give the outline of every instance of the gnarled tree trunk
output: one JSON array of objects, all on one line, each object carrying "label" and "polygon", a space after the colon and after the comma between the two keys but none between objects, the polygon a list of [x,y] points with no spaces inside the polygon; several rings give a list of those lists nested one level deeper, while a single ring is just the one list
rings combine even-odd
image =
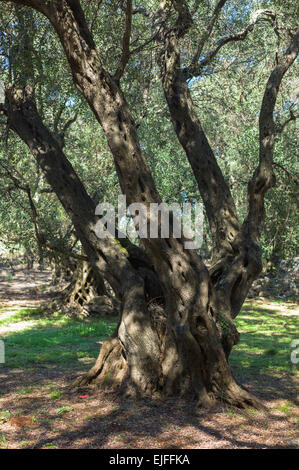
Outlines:
[{"label": "gnarled tree trunk", "polygon": [[[121,266],[119,257],[109,249],[112,239],[99,240],[89,227],[94,228],[96,221],[91,209],[91,203],[80,181],[56,142],[42,123],[28,89],[9,91],[9,107],[10,125],[24,140],[38,159],[46,177],[72,219],[78,235],[95,269],[102,276],[114,281],[115,291],[121,300],[121,314],[117,330],[111,339],[104,343],[97,362],[83,382],[96,378],[102,384],[116,384],[129,393],[150,394],[157,392],[163,395],[187,395],[196,398],[206,405],[219,398],[241,405],[255,401],[239,389],[231,375],[227,362],[227,352],[239,338],[229,318],[225,321],[225,311],[221,316],[214,306],[208,272],[197,254],[191,250],[184,251],[182,241],[172,238],[168,240],[156,240],[154,244],[162,244],[164,250],[157,250],[150,239],[145,242],[152,257],[153,265],[159,273],[159,282],[148,258],[139,248],[131,246],[127,240],[121,241],[127,248],[122,250],[118,242],[111,245],[120,250],[125,267],[121,275],[116,269]],[[156,296],[161,304],[154,307],[152,301]],[[112,266],[107,261],[107,255],[111,256]],[[223,324],[227,325],[224,334]],[[228,326],[232,333],[227,334]]]},{"label": "gnarled tree trunk", "polygon": [[60,308],[62,313],[79,316],[81,318],[95,315],[99,316],[112,315],[117,316],[119,309],[119,305],[108,290],[102,277],[101,278],[92,267],[88,261],[77,262],[77,265],[73,272],[70,284],[64,289],[55,301],[55,308]]},{"label": "gnarled tree trunk", "polygon": [[[103,345],[95,365],[81,383],[86,383],[96,379],[103,385],[116,386],[131,394],[151,395],[156,392],[164,396],[188,396],[198,400],[198,404],[209,405],[219,400],[238,406],[257,406],[257,401],[237,384],[232,375],[227,360],[232,347],[238,340],[238,334],[233,324],[233,318],[239,311],[244,300],[250,283],[260,270],[260,255],[257,243],[263,221],[263,201],[265,192],[272,185],[273,111],[279,85],[284,73],[294,60],[299,48],[297,36],[286,56],[285,62],[275,70],[265,94],[260,121],[260,164],[249,186],[249,216],[240,227],[230,193],[193,109],[186,85],[171,67],[179,67],[177,42],[189,25],[188,9],[185,2],[173,0],[178,13],[178,22],[165,35],[165,64],[164,89],[178,137],[186,152],[196,177],[208,214],[216,252],[210,274],[196,251],[184,249],[184,239],[175,239],[171,231],[169,239],[145,239],[144,246],[153,266],[145,266],[158,281],[162,292],[158,305],[153,305],[144,271],[134,264],[129,251],[124,252],[114,238],[98,239],[95,233],[96,218],[87,193],[56,141],[41,122],[29,89],[10,90],[6,104],[11,126],[28,145],[72,220],[85,252],[93,268],[108,281],[121,300],[121,312],[117,330]],[[59,0],[53,2],[19,0],[14,3],[32,6],[48,17],[59,36],[72,71],[75,85],[85,98],[103,129],[113,156],[121,188],[129,203],[142,202],[146,207],[161,200],[138,140],[135,122],[119,85],[123,63],[114,78],[106,70],[99,55],[78,0]],[[147,212],[147,222],[151,223],[151,214]]]}]

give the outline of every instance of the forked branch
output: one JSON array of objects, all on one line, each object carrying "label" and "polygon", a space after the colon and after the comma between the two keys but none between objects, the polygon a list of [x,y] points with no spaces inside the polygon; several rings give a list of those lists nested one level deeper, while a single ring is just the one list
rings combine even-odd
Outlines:
[{"label": "forked branch", "polygon": [[252,19],[247,27],[240,31],[227,36],[222,37],[217,43],[215,47],[208,51],[201,60],[199,60],[203,50],[204,45],[210,34],[208,34],[202,38],[204,39],[200,41],[198,49],[194,57],[190,66],[185,69],[185,75],[187,79],[200,75],[202,73],[202,69],[210,63],[215,57],[221,48],[227,44],[233,42],[241,41],[245,40],[249,32],[253,31],[254,27],[257,22],[264,21],[270,21],[275,25],[277,25],[275,21],[276,17],[275,13],[269,10],[258,10],[252,15]]}]

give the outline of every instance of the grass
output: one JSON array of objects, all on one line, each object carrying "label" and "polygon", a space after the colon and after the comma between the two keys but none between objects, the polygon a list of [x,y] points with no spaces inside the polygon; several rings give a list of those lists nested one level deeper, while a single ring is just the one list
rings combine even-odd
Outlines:
[{"label": "grass", "polygon": [[59,408],[57,412],[58,414],[59,415],[70,412],[71,410],[70,406],[64,406],[60,408]]},{"label": "grass", "polygon": [[24,387],[26,388],[23,388],[20,392],[21,395],[25,395],[30,394],[34,391],[33,388],[28,387]]},{"label": "grass", "polygon": [[7,280],[8,282],[12,282],[13,280],[13,274],[12,273],[8,273],[7,276]]},{"label": "grass", "polygon": [[291,402],[289,401],[287,401],[281,405],[277,407],[277,410],[282,412],[283,413],[287,414],[289,416],[293,415],[292,414],[292,410],[293,406]]},{"label": "grass", "polygon": [[252,302],[248,302],[243,308],[235,323],[241,335],[239,344],[235,346],[229,360],[230,364],[235,372],[241,375],[244,374],[249,375],[262,373],[272,375],[284,373],[296,372],[298,365],[291,362],[291,354],[292,350],[291,341],[298,338],[298,311],[294,311],[294,306],[279,302],[271,302],[271,306],[267,304],[263,305]]},{"label": "grass", "polygon": [[[44,324],[42,320],[47,321],[47,319],[42,317],[43,311],[41,308],[24,308],[19,310],[15,313],[16,314],[10,316],[10,317],[3,320],[0,319],[0,326],[7,326],[21,321],[36,320],[36,319],[40,321],[40,325]],[[0,311],[0,316],[2,314],[1,313],[5,313],[5,307],[3,310],[3,307]]]},{"label": "grass", "polygon": [[0,410],[0,424],[3,424],[7,422],[8,421],[9,421],[11,415],[10,411],[6,410]]},{"label": "grass", "polygon": [[45,444],[44,448],[49,449],[57,449],[57,444],[56,446],[55,442],[52,442]]},{"label": "grass", "polygon": [[[95,318],[80,320],[70,319],[60,313],[48,316],[39,309],[9,310],[11,316],[3,320],[9,311],[0,309],[0,329],[5,322],[4,337],[7,363],[0,367],[0,376],[8,378],[7,392],[3,391],[1,396],[0,425],[0,449],[13,448],[33,448],[54,449],[70,447],[81,448],[126,448],[135,447],[136,437],[139,445],[163,448],[170,443],[177,448],[199,448],[208,446],[219,447],[254,447],[270,448],[295,443],[296,408],[293,376],[288,375],[290,371],[294,372],[296,365],[290,362],[291,343],[297,336],[297,318],[289,303],[260,302],[256,301],[247,302],[236,322],[241,335],[240,342],[233,350],[230,361],[236,377],[245,385],[259,383],[266,402],[270,404],[269,417],[253,409],[245,413],[224,405],[214,413],[204,412],[195,413],[189,403],[178,400],[173,410],[171,404],[159,402],[158,407],[156,403],[141,401],[123,402],[97,394],[97,399],[91,393],[85,396],[85,391],[68,395],[69,374],[90,368],[98,354],[101,340],[105,339],[113,330],[116,324],[116,318]],[[16,424],[6,424],[18,416],[31,418],[20,431]],[[106,380],[108,385],[110,377],[107,372]],[[272,378],[276,374],[280,376],[278,380]],[[21,373],[26,367],[29,372]],[[255,374],[250,381],[250,374]]]},{"label": "grass", "polygon": [[54,400],[59,399],[61,398],[62,394],[59,390],[54,390],[50,395],[49,394],[50,398]]},{"label": "grass", "polygon": [[[72,367],[85,365],[89,367],[98,354],[100,343],[110,335],[116,326],[117,319],[109,317],[105,318],[85,320],[71,319],[60,313],[45,315],[41,309],[24,308],[12,313],[12,316],[1,321],[1,313],[6,313],[3,306],[0,310],[0,326],[9,326],[22,321],[22,330],[8,332],[4,337],[6,357],[6,366],[13,368],[29,368],[54,364],[67,366],[71,363]],[[230,364],[236,375],[267,374],[272,375],[297,371],[297,366],[291,362],[290,356],[292,351],[291,341],[298,338],[298,317],[292,306],[278,302],[271,302],[272,305],[248,302],[236,320],[236,326],[241,334],[239,344],[235,346],[230,357]],[[54,400],[60,398],[59,391],[53,390],[49,397]],[[31,393],[31,388],[22,390],[22,394]]]},{"label": "grass", "polygon": [[7,443],[6,438],[4,433],[0,433],[0,449],[5,449],[7,447]]},{"label": "grass", "polygon": [[42,292],[46,290],[49,288],[49,284],[44,284],[46,285],[42,285],[38,287],[38,289],[41,293]]},{"label": "grass", "polygon": [[[115,327],[117,322],[117,318],[84,320],[70,319],[60,313],[49,315],[44,315],[41,309],[20,309],[15,314],[0,322],[0,329],[2,325],[8,326],[21,321],[23,322],[22,329],[17,331],[13,331],[6,334],[4,338],[5,344],[6,361],[5,366],[13,368],[29,368],[38,364],[40,365],[55,364],[65,365],[71,363],[79,363],[82,367],[82,359],[91,361],[97,357],[99,350],[99,343],[105,339],[111,334]],[[31,324],[34,319],[34,325]]]}]

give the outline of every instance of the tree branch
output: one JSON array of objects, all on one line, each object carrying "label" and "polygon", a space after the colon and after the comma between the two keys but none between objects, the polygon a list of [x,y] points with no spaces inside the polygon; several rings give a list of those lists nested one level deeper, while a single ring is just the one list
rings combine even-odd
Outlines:
[{"label": "tree branch", "polygon": [[120,62],[117,70],[114,76],[114,78],[118,83],[123,74],[130,57],[130,42],[132,23],[132,0],[127,0],[126,15],[125,25],[125,29],[122,42],[122,54]]},{"label": "tree branch", "polygon": [[142,44],[134,49],[130,51],[130,56],[134,55],[134,54],[138,53],[143,50],[143,49],[157,38],[157,33],[156,33],[153,35],[147,40]]},{"label": "tree branch", "polygon": [[0,161],[0,164],[5,171],[8,178],[12,181],[15,188],[22,191],[27,195],[31,213],[31,217],[34,228],[36,241],[40,247],[42,247],[48,251],[53,251],[78,260],[84,260],[88,261],[87,256],[79,255],[65,249],[60,248],[48,242],[45,237],[40,228],[38,220],[38,213],[32,196],[31,191],[30,185],[26,182],[21,174],[15,167],[14,170],[18,175],[19,179],[4,165]]},{"label": "tree branch", "polygon": [[[191,65],[184,70],[186,79],[189,79],[200,74],[203,68],[211,62],[211,61],[217,54],[222,47],[231,42],[243,41],[247,37],[248,33],[252,31],[256,23],[260,21],[269,21],[269,18],[259,18],[263,15],[269,16],[273,23],[276,17],[275,13],[269,10],[258,10],[253,14],[252,19],[250,23],[247,27],[240,31],[232,34],[228,36],[223,37],[217,42],[216,46],[212,49],[198,62],[198,60],[202,52],[203,47],[198,50],[191,64]],[[204,42],[207,40],[205,38]]]},{"label": "tree branch", "polygon": [[149,17],[150,15],[150,14],[144,7],[141,7],[133,9],[132,13],[133,15],[138,14],[140,14],[146,17]]},{"label": "tree branch", "polygon": [[78,112],[76,112],[76,114],[65,123],[63,127],[62,131],[57,133],[56,137],[59,141],[59,143],[62,149],[64,148],[65,144],[65,139],[66,133],[70,126],[76,121],[78,116]]},{"label": "tree branch", "polygon": [[184,149],[192,169],[207,212],[213,245],[213,257],[220,257],[225,253],[232,252],[231,243],[240,229],[236,208],[229,187],[224,178],[197,114],[180,62],[179,35],[176,28],[170,29],[164,27],[164,47],[160,57],[162,81],[164,92],[168,105],[173,126],[179,141]]},{"label": "tree branch", "polygon": [[[41,0],[13,0],[13,3],[20,5],[31,7],[42,13],[46,15],[49,11],[51,7],[49,2]],[[11,0],[0,0],[0,2],[5,3],[11,3]]]},{"label": "tree branch", "polygon": [[299,179],[288,171],[284,166],[276,162],[273,162],[273,165],[279,168],[285,172],[289,179],[293,180],[294,183],[298,185],[299,183]]},{"label": "tree branch", "polygon": [[227,0],[220,0],[217,4],[215,8],[209,23],[208,24],[199,41],[198,47],[193,59],[191,63],[191,67],[193,67],[197,66],[198,61],[201,55],[206,42],[210,36],[213,30],[214,26],[215,23],[221,11]]},{"label": "tree branch", "polygon": [[176,25],[178,36],[179,37],[184,35],[193,23],[192,17],[187,4],[184,0],[171,0],[172,4],[174,8],[178,14]]},{"label": "tree branch", "polygon": [[242,233],[247,234],[254,240],[258,239],[262,230],[264,219],[264,198],[265,194],[275,183],[275,178],[273,170],[273,160],[274,144],[276,132],[275,133],[274,111],[277,97],[281,82],[285,74],[295,60],[299,52],[299,29],[283,57],[272,71],[268,80],[262,102],[259,118],[259,164],[248,186],[248,193],[249,207],[248,214],[242,226]]},{"label": "tree branch", "polygon": [[290,117],[283,122],[284,123],[276,123],[275,126],[275,133],[277,134],[281,134],[288,123],[292,121],[297,121],[295,120],[299,118],[299,116],[295,115],[291,109],[290,112]]}]

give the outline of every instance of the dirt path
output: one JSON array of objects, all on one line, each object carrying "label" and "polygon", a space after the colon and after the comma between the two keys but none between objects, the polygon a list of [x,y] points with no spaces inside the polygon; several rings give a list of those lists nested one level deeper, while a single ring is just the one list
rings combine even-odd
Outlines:
[{"label": "dirt path", "polygon": [[[82,364],[78,367],[61,367],[54,364],[36,364],[29,369],[20,368],[10,368],[0,364],[0,448],[163,448],[171,449],[228,448],[298,448],[299,441],[296,429],[299,419],[297,395],[296,388],[298,383],[294,374],[284,373],[270,375],[264,374],[242,376],[242,383],[262,400],[266,408],[265,412],[233,410],[224,405],[213,411],[195,410],[193,404],[177,400],[170,400],[162,402],[158,400],[122,401],[116,396],[90,386],[80,390],[70,391],[68,387],[72,380],[90,366]],[[0,288],[0,304],[4,307],[0,319],[7,318],[19,307],[36,307],[49,296],[48,292],[42,292],[36,288],[49,283],[49,273],[36,271],[28,273],[17,269],[11,282],[7,280],[7,272],[1,273]],[[271,308],[270,300],[267,307]]]},{"label": "dirt path", "polygon": [[41,271],[37,269],[27,270],[20,265],[13,268],[0,268],[0,305],[6,305],[10,308],[23,306],[28,307],[38,307],[42,301],[46,300],[54,296],[56,289],[47,289],[47,292],[43,292],[39,289],[44,286],[49,286],[51,279],[51,270],[45,270]]}]

